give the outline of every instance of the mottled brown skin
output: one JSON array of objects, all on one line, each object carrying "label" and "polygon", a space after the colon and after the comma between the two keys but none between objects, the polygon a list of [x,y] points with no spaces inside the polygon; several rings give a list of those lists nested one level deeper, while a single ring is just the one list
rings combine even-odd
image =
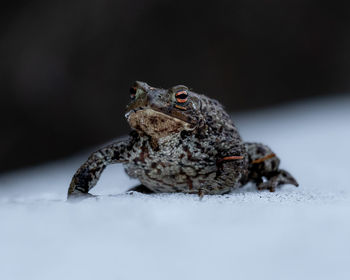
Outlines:
[{"label": "mottled brown skin", "polygon": [[285,184],[291,184],[298,185],[295,179],[286,171],[279,169],[280,160],[267,146],[257,143],[244,143],[230,117],[217,101],[191,91],[186,87],[181,85],[166,89],[154,88],[143,82],[136,82],[131,89],[132,102],[127,106],[126,118],[132,129],[129,139],[113,143],[93,153],[74,175],[68,191],[68,198],[86,195],[96,184],[105,167],[114,163],[123,163],[127,174],[132,177],[140,179],[141,185],[130,190],[146,193],[167,193],[180,192],[200,195],[223,194],[242,186],[250,181],[254,182],[259,190],[266,189],[273,191],[279,186]]}]

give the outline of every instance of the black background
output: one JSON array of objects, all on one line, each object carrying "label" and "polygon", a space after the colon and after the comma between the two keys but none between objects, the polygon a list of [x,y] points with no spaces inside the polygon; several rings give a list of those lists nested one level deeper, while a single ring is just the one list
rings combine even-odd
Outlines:
[{"label": "black background", "polygon": [[14,1],[3,4],[0,10],[0,85],[1,97],[0,110],[1,128],[0,151],[0,172],[64,157],[128,132],[123,111],[129,99],[129,87],[134,80],[145,81],[156,87],[170,87],[177,84],[185,84],[195,91],[217,98],[231,111],[253,110],[257,108],[319,95],[349,92],[350,40],[350,1],[287,0],[187,1],[150,0],[86,1],[79,0],[59,1],[32,0],[28,1]]}]

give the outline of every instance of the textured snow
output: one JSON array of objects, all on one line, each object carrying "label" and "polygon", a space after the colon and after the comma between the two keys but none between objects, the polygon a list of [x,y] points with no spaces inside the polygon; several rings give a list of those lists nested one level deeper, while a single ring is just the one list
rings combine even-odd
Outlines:
[{"label": "textured snow", "polygon": [[136,180],[130,180],[119,165],[110,166],[93,192],[100,195],[98,199],[88,199],[78,203],[68,203],[64,200],[71,177],[86,155],[47,165],[3,175],[0,179],[0,279],[8,280],[19,279],[167,279],[350,279],[350,186],[349,182],[350,136],[350,97],[342,97],[305,102],[257,112],[232,115],[246,141],[259,141],[269,144],[282,160],[282,167],[291,172],[299,181],[300,187],[287,186],[274,193],[256,191],[251,185],[225,196],[206,196],[201,202],[195,195],[127,195],[122,193],[129,187],[137,184]]}]

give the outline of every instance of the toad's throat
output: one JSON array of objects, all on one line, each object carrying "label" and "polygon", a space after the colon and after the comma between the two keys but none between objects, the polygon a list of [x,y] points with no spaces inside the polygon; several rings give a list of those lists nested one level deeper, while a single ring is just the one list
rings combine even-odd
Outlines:
[{"label": "toad's throat", "polygon": [[152,109],[146,108],[147,109],[134,110],[130,111],[126,116],[130,126],[140,132],[143,132],[153,137],[160,138],[176,133],[180,132],[184,130],[193,130],[193,125],[177,118]]}]

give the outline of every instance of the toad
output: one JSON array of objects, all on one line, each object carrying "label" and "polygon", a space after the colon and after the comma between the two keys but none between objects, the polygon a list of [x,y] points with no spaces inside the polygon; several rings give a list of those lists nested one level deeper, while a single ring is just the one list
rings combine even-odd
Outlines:
[{"label": "toad", "polygon": [[279,168],[280,160],[274,152],[266,145],[259,143],[244,142],[230,117],[219,102],[204,95],[197,94],[184,85],[178,85],[167,89],[155,88],[144,82],[137,82],[130,88],[131,100],[126,109],[126,118],[131,128],[131,132],[128,139],[117,141],[106,146],[93,153],[74,175],[68,190],[68,198],[78,197],[88,195],[90,190],[96,185],[104,169],[111,164],[122,163],[128,176],[139,179],[141,184],[129,190],[144,193],[182,193],[204,195],[216,195],[225,194],[246,184],[251,181],[256,185],[258,190],[268,190],[274,192],[280,185],[289,184],[298,186],[297,182],[289,172]]}]

